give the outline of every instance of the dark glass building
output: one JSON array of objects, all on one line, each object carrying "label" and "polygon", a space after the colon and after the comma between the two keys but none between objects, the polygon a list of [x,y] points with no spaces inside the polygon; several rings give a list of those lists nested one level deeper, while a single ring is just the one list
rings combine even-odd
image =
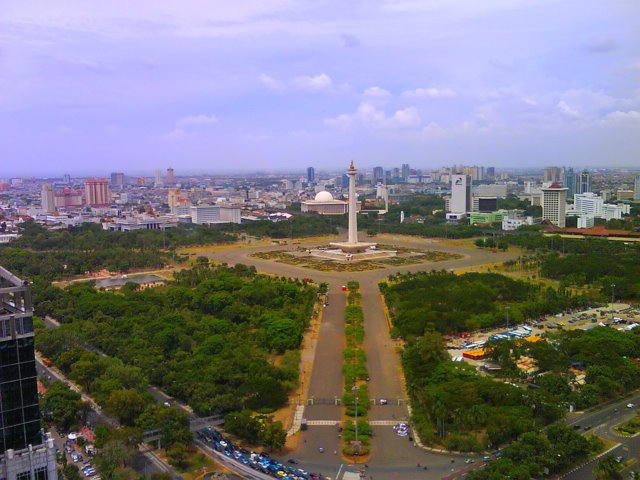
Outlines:
[{"label": "dark glass building", "polygon": [[50,464],[52,455],[53,443],[43,432],[41,427],[37,388],[37,376],[35,362],[33,319],[33,312],[29,285],[0,266],[0,452],[1,468],[0,477],[9,480],[13,479],[24,480],[31,478],[35,480],[56,479],[55,452],[53,454],[53,468]]}]

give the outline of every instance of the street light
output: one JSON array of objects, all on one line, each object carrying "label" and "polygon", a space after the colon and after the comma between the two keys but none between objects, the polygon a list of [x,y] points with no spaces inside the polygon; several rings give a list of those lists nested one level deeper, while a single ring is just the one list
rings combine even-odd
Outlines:
[{"label": "street light", "polygon": [[611,301],[612,305],[614,303],[615,295],[615,287],[616,285],[612,283],[611,286]]},{"label": "street light", "polygon": [[506,315],[506,327],[508,330],[509,326],[509,315],[510,305],[506,305],[505,307]]}]

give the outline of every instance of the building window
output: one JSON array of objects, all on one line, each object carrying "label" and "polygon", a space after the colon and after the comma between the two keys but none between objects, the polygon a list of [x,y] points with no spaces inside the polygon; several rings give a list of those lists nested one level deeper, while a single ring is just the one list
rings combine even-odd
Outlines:
[{"label": "building window", "polygon": [[48,474],[47,467],[42,467],[35,469],[34,473],[35,479],[36,480],[48,480]]}]

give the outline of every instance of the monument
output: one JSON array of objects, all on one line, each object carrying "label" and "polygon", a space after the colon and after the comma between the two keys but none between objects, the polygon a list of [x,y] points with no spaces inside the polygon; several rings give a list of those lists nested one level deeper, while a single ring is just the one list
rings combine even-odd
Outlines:
[{"label": "monument", "polygon": [[357,217],[357,197],[355,188],[357,168],[352,160],[346,174],[349,178],[348,207],[348,236],[346,242],[330,242],[332,249],[322,250],[311,250],[312,255],[319,257],[335,260],[349,261],[356,260],[362,260],[387,257],[396,255],[396,251],[380,250],[377,249],[376,243],[366,242],[361,242],[358,240]]}]

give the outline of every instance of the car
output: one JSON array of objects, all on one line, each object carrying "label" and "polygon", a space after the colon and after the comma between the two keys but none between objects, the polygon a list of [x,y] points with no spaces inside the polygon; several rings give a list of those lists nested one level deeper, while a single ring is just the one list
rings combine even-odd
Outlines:
[{"label": "car", "polygon": [[468,458],[465,460],[465,464],[471,464],[475,462],[475,460],[470,458]]},{"label": "car", "polygon": [[585,425],[583,428],[585,431],[591,429],[591,425]]},{"label": "car", "polygon": [[388,403],[387,399],[382,398],[382,399],[379,400],[379,404],[382,405],[387,405]]},{"label": "car", "polygon": [[319,452],[322,453],[324,452],[324,448],[322,447],[323,446],[319,447]]},{"label": "car", "polygon": [[166,401],[164,403],[163,401],[163,405],[166,407],[170,407],[171,406],[170,402]]},{"label": "car", "polygon": [[615,460],[617,463],[621,463],[624,459],[624,457],[622,456],[617,456],[615,459]]},{"label": "car", "polygon": [[635,404],[633,403],[628,403],[626,407],[629,408],[635,408]]},{"label": "car", "polygon": [[299,461],[296,460],[291,458],[291,459],[288,460],[288,463],[291,464],[299,464]]},{"label": "car", "polygon": [[487,456],[489,455],[485,456],[484,455],[483,460],[485,462],[490,462],[492,460],[491,456]]}]

